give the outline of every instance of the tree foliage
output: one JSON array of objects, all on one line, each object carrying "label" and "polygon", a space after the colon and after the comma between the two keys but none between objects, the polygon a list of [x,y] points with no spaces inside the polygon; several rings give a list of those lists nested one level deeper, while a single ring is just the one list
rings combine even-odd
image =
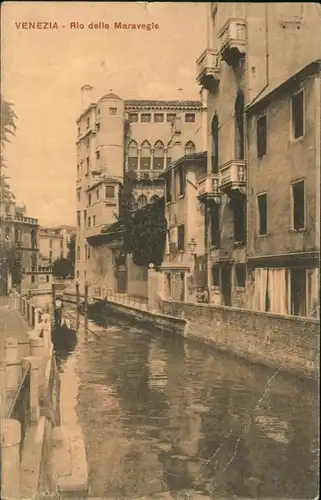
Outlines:
[{"label": "tree foliage", "polygon": [[1,116],[1,136],[0,134],[1,142],[1,166],[5,166],[3,155],[3,149],[6,142],[11,142],[10,138],[15,135],[17,127],[16,125],[17,117],[15,113],[13,103],[9,102],[4,99],[2,95],[0,96]]},{"label": "tree foliage", "polygon": [[72,263],[72,277],[74,277],[75,264],[76,258],[76,236],[77,235],[73,234],[70,239],[67,245],[68,249],[67,259]]},{"label": "tree foliage", "polygon": [[125,223],[124,249],[125,253],[131,253],[135,264],[139,266],[147,266],[151,263],[158,267],[163,261],[166,242],[167,227],[167,223],[164,212],[164,199],[161,199],[156,202],[150,204],[131,215],[126,218]]},{"label": "tree foliage", "polygon": [[73,272],[73,265],[71,261],[69,259],[65,258],[60,258],[54,261],[52,268],[52,273],[54,277],[67,278],[68,276],[72,276]]},{"label": "tree foliage", "polygon": [[22,264],[22,259],[21,250],[19,249],[9,242],[1,242],[0,249],[0,278],[6,282],[8,271],[11,275],[13,285],[20,285],[22,280],[23,273]]}]

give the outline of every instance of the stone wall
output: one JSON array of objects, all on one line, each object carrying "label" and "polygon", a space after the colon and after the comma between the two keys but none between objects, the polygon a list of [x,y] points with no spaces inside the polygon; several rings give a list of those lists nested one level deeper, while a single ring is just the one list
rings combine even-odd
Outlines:
[{"label": "stone wall", "polygon": [[279,315],[242,309],[204,304],[195,304],[183,302],[161,301],[161,307],[162,313],[185,318],[189,323],[187,333],[187,338],[195,338],[212,345],[217,348],[243,357],[253,362],[257,362],[278,369],[302,376],[316,377],[318,372],[319,347],[319,321],[313,319]]}]

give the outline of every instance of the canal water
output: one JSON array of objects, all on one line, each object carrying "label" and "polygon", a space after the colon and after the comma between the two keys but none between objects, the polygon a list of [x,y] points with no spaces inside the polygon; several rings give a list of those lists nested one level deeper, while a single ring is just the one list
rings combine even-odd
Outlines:
[{"label": "canal water", "polygon": [[318,471],[318,399],[316,387],[310,383],[254,365],[178,337],[165,336],[157,331],[148,331],[134,327],[109,324],[101,337],[86,343],[80,337],[77,346],[73,345],[69,356],[62,356],[61,365],[63,385],[69,387],[74,396],[67,396],[71,410],[70,420],[80,422],[85,440],[89,472],[89,496],[104,499],[192,499],[263,499],[272,498],[311,499],[317,497]]}]

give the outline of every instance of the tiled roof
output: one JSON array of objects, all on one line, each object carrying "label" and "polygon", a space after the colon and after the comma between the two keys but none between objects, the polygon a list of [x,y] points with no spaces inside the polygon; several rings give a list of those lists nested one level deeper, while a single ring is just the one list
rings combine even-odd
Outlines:
[{"label": "tiled roof", "polygon": [[181,100],[125,100],[125,106],[140,106],[144,107],[151,106],[177,107],[199,107],[199,109],[202,105],[201,101]]}]

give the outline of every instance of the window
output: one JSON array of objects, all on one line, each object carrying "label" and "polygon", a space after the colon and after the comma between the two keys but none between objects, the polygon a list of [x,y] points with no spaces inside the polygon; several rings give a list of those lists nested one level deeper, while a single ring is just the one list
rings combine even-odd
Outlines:
[{"label": "window", "polygon": [[246,279],[246,265],[242,263],[240,263],[235,265],[236,285],[239,288],[243,288],[245,287]]},{"label": "window", "polygon": [[210,244],[211,242],[211,247],[219,247],[220,243],[220,209],[218,204],[213,204],[211,207],[210,212],[210,217],[211,235]]},{"label": "window", "polygon": [[167,146],[167,150],[166,165],[167,169],[169,167],[172,161],[171,154],[172,154],[171,152],[171,148],[172,146],[170,142]]},{"label": "window", "polygon": [[138,122],[138,113],[129,113],[128,116],[128,120],[131,122]]},{"label": "window", "polygon": [[167,114],[166,118],[167,122],[173,123],[174,119],[175,121],[176,113],[167,113]]},{"label": "window", "polygon": [[100,198],[100,193],[98,188],[96,191],[96,196],[97,202]]},{"label": "window", "polygon": [[90,229],[91,225],[91,216],[88,216],[88,226]]},{"label": "window", "polygon": [[165,181],[166,200],[166,202],[171,202],[172,200],[172,171],[171,171],[167,173]]},{"label": "window", "polygon": [[81,131],[79,126],[77,130],[78,136],[80,136]]},{"label": "window", "polygon": [[33,274],[31,277],[31,282],[34,283],[35,283],[35,277]]},{"label": "window", "polygon": [[258,230],[260,235],[266,235],[267,233],[267,195],[265,192],[264,194],[258,195],[257,200],[258,198],[258,209],[259,225]]},{"label": "window", "polygon": [[195,121],[195,114],[193,113],[186,113],[185,116],[185,122],[190,122],[194,123]]},{"label": "window", "polygon": [[88,205],[91,205],[91,194],[88,194]]},{"label": "window", "polygon": [[88,156],[86,159],[86,175],[87,175],[89,174],[90,160]]},{"label": "window", "polygon": [[291,97],[291,106],[292,128],[292,139],[296,139],[304,135],[304,101],[303,90],[302,90]]},{"label": "window", "polygon": [[96,224],[96,217],[97,216],[93,215],[93,226],[97,225]]},{"label": "window", "polygon": [[49,242],[49,248],[52,248],[53,246],[52,239],[50,239]]},{"label": "window", "polygon": [[85,209],[83,213],[84,217],[84,227],[86,227],[87,221],[87,213]]},{"label": "window", "polygon": [[100,151],[98,151],[100,150],[96,151],[96,159],[99,160],[100,158]]},{"label": "window", "polygon": [[87,136],[86,141],[86,148],[88,149],[90,146],[90,138],[91,137]]},{"label": "window", "polygon": [[185,196],[186,178],[185,170],[184,170],[183,166],[180,166],[178,170],[178,176],[179,192],[179,196]]},{"label": "window", "polygon": [[164,122],[164,114],[162,113],[155,113],[154,116],[154,122]]},{"label": "window", "polygon": [[298,230],[305,228],[305,184],[304,180],[297,182],[292,185],[293,222],[293,229]]},{"label": "window", "polygon": [[80,177],[80,167],[81,166],[77,165],[77,179],[81,178]]},{"label": "window", "polygon": [[77,200],[80,201],[81,199],[81,194],[80,190],[77,190]]},{"label": "window", "polygon": [[213,118],[212,121],[211,127],[212,139],[212,150],[211,165],[211,169],[212,173],[218,173],[219,159],[219,122],[217,114],[215,113]]},{"label": "window", "polygon": [[219,287],[220,283],[219,278],[219,266],[215,265],[213,265],[211,269],[212,279],[212,286],[217,287]]},{"label": "window", "polygon": [[88,130],[90,127],[90,118],[88,117],[86,121],[86,124]]},{"label": "window", "polygon": [[88,245],[87,250],[87,258],[90,259],[90,255],[91,251],[90,253],[90,248]]},{"label": "window", "polygon": [[129,171],[133,171],[137,170],[138,166],[138,146],[136,142],[135,141],[131,141],[128,148],[128,169]]},{"label": "window", "polygon": [[188,141],[185,146],[184,151],[184,155],[188,155],[196,153],[195,152],[195,145],[192,141]]},{"label": "window", "polygon": [[267,122],[266,115],[262,115],[264,116],[260,116],[257,120],[257,154],[258,158],[262,158],[266,154],[267,150]]},{"label": "window", "polygon": [[80,211],[77,211],[77,226],[80,227],[81,222]]},{"label": "window", "polygon": [[53,253],[51,250],[49,253],[49,262],[52,263],[52,257]]},{"label": "window", "polygon": [[77,278],[79,278],[80,274],[78,269],[76,274]]},{"label": "window", "polygon": [[153,163],[153,169],[156,170],[162,170],[164,167],[164,146],[162,142],[158,140],[155,144],[154,148]]},{"label": "window", "polygon": [[144,141],[142,144],[141,149],[140,168],[142,170],[149,170],[151,166],[151,147],[148,141]]},{"label": "window", "polygon": [[178,226],[177,238],[177,243],[178,251],[185,251],[185,229],[184,224]]},{"label": "window", "polygon": [[235,106],[235,145],[236,159],[244,160],[245,150],[245,145],[244,122],[244,94],[242,90],[239,90],[236,97]]},{"label": "window", "polygon": [[147,205],[147,201],[148,201],[146,196],[142,194],[138,197],[137,204],[139,209],[142,208]]},{"label": "window", "polygon": [[306,316],[306,269],[294,268],[290,270],[290,277],[291,289],[290,287],[291,295],[291,314],[298,316]]},{"label": "window", "polygon": [[81,161],[80,164],[80,177],[82,177],[83,173],[83,161]]},{"label": "window", "polygon": [[100,130],[100,122],[97,122],[96,125],[96,131],[99,132]]},{"label": "window", "polygon": [[97,115],[100,115],[100,108],[97,108]]},{"label": "window", "polygon": [[118,114],[117,113],[117,108],[113,107],[110,107],[109,110],[109,114],[114,115]]},{"label": "window", "polygon": [[108,199],[114,199],[115,197],[115,187],[113,186],[105,186],[105,198]]},{"label": "window", "polygon": [[234,243],[240,243],[245,244],[246,226],[246,206],[244,201],[240,200],[241,201],[234,201],[233,211],[234,227]]},{"label": "window", "polygon": [[149,113],[142,113],[141,116],[141,122],[151,122],[151,114]]}]

